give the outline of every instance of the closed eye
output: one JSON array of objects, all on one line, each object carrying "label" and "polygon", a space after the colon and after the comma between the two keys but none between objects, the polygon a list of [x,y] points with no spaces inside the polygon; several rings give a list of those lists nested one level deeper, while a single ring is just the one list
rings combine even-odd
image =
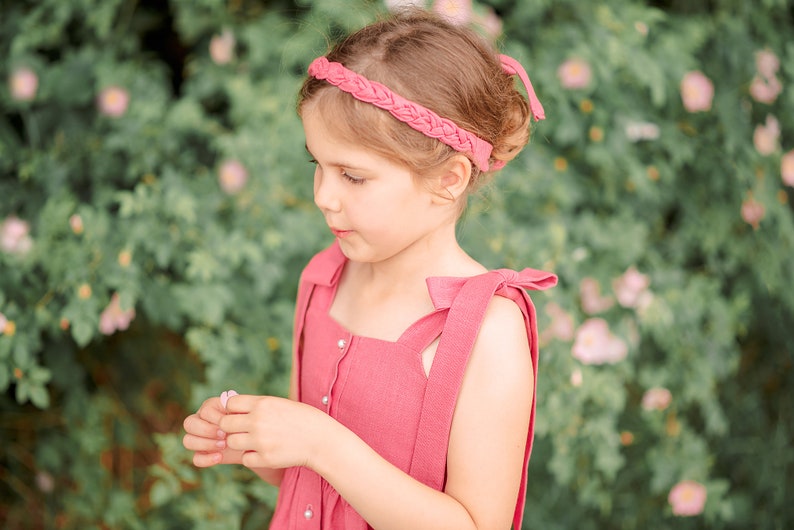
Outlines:
[{"label": "closed eye", "polygon": [[[366,179],[349,174],[344,168],[340,168],[340,175],[346,180],[352,184],[356,185],[360,185],[364,183]],[[315,158],[311,157],[311,153],[308,151],[308,147],[306,147],[307,153],[310,155],[309,162],[314,165],[318,167],[319,163]]]},{"label": "closed eye", "polygon": [[342,168],[341,173],[341,174],[346,180],[352,184],[356,185],[360,185],[364,183],[366,179],[358,177],[351,175],[348,173],[343,169]]}]

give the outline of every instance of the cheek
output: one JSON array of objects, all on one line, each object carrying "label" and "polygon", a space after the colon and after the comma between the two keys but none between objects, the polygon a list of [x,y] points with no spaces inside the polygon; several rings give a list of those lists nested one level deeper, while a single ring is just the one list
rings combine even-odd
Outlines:
[{"label": "cheek", "polygon": [[413,200],[398,193],[391,193],[375,197],[359,204],[359,215],[365,212],[371,226],[379,231],[389,233],[402,231],[408,225],[412,224],[418,219],[422,217],[423,209]]}]

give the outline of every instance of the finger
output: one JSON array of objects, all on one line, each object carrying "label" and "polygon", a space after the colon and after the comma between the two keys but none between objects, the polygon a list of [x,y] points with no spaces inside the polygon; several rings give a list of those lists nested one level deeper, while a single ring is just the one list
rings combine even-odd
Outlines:
[{"label": "finger", "polygon": [[196,452],[193,457],[193,464],[197,467],[204,468],[213,466],[222,463],[223,455],[219,452],[206,453]]},{"label": "finger", "polygon": [[246,433],[251,431],[252,427],[252,419],[250,414],[242,413],[237,413],[233,414],[228,414],[222,418],[218,426],[220,430],[226,433],[227,435],[231,433]]},{"label": "finger", "polygon": [[219,429],[218,423],[211,423],[202,419],[198,415],[194,414],[186,418],[183,423],[184,430],[189,434],[205,437],[206,438],[221,439],[225,437],[225,432]]},{"label": "finger", "polygon": [[235,433],[228,435],[225,441],[228,447],[231,449],[243,451],[254,451],[256,442],[255,437],[247,433]]},{"label": "finger", "polygon": [[242,456],[242,465],[251,469],[260,468],[265,468],[272,467],[272,464],[269,462],[258,453],[254,451],[246,451]]},{"label": "finger", "polygon": [[225,410],[229,413],[246,413],[251,411],[257,403],[263,399],[263,396],[262,396],[240,394],[238,395],[229,396],[227,401]]},{"label": "finger", "polygon": [[190,451],[199,452],[210,452],[221,451],[227,447],[227,443],[226,440],[213,439],[196,436],[187,433],[183,438],[183,446]]},{"label": "finger", "polygon": [[202,419],[211,423],[217,424],[227,411],[222,407],[220,399],[217,396],[206,400],[199,409],[197,413]]}]

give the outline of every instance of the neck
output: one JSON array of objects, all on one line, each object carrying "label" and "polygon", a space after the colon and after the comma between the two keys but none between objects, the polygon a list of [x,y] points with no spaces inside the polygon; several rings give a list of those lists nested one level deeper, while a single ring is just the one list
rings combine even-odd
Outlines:
[{"label": "neck", "polygon": [[434,276],[467,276],[477,274],[485,270],[466,254],[457,242],[454,223],[450,223],[427,235],[388,259],[377,262],[355,263],[351,262],[349,266],[355,273],[356,281],[368,289],[385,293],[395,291],[407,292],[412,289],[426,290],[425,279]]}]

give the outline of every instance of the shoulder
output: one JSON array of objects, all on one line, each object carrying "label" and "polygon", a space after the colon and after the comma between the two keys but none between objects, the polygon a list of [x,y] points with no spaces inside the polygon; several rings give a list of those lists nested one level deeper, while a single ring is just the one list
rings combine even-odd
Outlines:
[{"label": "shoulder", "polygon": [[492,335],[502,334],[509,332],[520,337],[522,336],[525,342],[527,336],[524,315],[522,310],[514,299],[502,296],[496,295],[491,298],[486,310],[482,324],[480,334],[487,334],[491,338],[497,338]]},{"label": "shoulder", "polygon": [[532,373],[531,358],[528,329],[523,311],[513,299],[495,295],[490,301],[486,310],[477,338],[473,347],[471,362],[475,369],[483,370],[492,376],[499,374],[517,376],[516,370]]},{"label": "shoulder", "polygon": [[532,394],[534,383],[534,371],[532,349],[530,342],[532,335],[523,297],[518,294],[518,288],[497,289],[498,294],[490,296],[488,300],[474,303],[487,303],[470,354],[461,390],[462,394],[468,392],[480,393],[484,391],[502,393],[504,399],[510,400]]},{"label": "shoulder", "polygon": [[526,296],[519,273],[506,269],[498,269],[465,279],[465,284],[473,284],[471,289],[461,288],[460,294],[466,291],[471,300],[465,301],[479,307],[485,307],[473,353],[478,349],[486,349],[518,351],[520,356],[524,351],[529,351],[529,339],[531,335],[529,325],[530,312],[527,307]]}]

